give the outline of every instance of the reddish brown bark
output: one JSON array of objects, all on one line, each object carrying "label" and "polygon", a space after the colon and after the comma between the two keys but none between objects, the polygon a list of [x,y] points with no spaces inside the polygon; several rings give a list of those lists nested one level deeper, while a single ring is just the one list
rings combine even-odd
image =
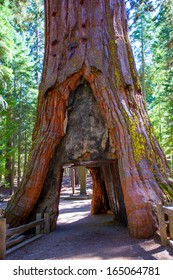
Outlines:
[{"label": "reddish brown bark", "polygon": [[[148,237],[152,235],[155,229],[155,221],[152,210],[152,204],[172,199],[172,182],[164,155],[155,137],[148,119],[128,36],[127,19],[123,0],[114,0],[110,1],[100,0],[96,1],[64,0],[60,1],[48,0],[45,3],[46,34],[44,67],[38,102],[37,117],[34,132],[32,151],[28,168],[24,176],[19,190],[7,208],[6,217],[11,226],[20,224],[28,219],[32,219],[35,212],[39,211],[43,212],[47,211],[51,213],[52,228],[55,227],[58,210],[57,206],[61,186],[62,166],[67,161],[77,165],[96,160],[116,160],[116,164],[111,165],[109,169],[101,168],[111,209],[114,213],[119,208],[115,205],[120,200],[120,217],[126,211],[129,232],[134,237]],[[89,97],[92,93],[97,105],[100,123],[98,133],[100,139],[98,144],[92,130],[95,145],[101,155],[95,157],[88,139],[80,140],[82,144],[81,151],[73,150],[72,157],[67,157],[66,151],[71,143],[67,141],[70,129],[69,97],[72,93],[80,99],[80,89],[83,95],[85,90]],[[72,108],[72,114],[79,111]],[[80,103],[76,101],[75,105],[80,107]],[[95,174],[94,185],[97,185]],[[88,116],[89,121],[93,116]]]},{"label": "reddish brown bark", "polygon": [[107,197],[105,194],[106,190],[104,185],[101,179],[100,169],[98,168],[93,168],[89,170],[92,176],[93,184],[92,200],[91,209],[91,214],[95,215],[96,214],[106,214],[110,208]]}]

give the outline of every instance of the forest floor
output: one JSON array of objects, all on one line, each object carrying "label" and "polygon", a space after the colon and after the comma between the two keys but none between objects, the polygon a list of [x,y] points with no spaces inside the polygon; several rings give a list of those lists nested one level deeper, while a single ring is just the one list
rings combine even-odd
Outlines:
[{"label": "forest floor", "polygon": [[[124,260],[173,260],[173,250],[168,247],[162,247],[158,236],[148,239],[139,240],[130,238],[127,228],[118,222],[114,222],[111,215],[90,215],[90,209],[91,199],[85,199],[78,195],[78,189],[75,196],[71,198],[71,188],[69,188],[69,181],[65,179],[63,185],[60,204],[60,214],[57,223],[57,227],[55,231],[43,236],[39,239],[5,256],[7,260],[58,260],[86,259],[101,260],[115,259]],[[88,177],[87,184],[87,193],[91,194],[91,179]],[[0,206],[2,208],[2,203],[1,201]]]}]

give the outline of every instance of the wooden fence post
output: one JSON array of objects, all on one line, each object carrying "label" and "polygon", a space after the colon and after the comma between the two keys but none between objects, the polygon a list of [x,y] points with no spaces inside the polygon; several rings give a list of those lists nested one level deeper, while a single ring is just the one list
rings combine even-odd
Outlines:
[{"label": "wooden fence post", "polygon": [[50,232],[50,217],[49,213],[44,213],[44,233],[47,234]]},{"label": "wooden fence post", "polygon": [[162,246],[167,246],[168,244],[167,236],[166,227],[165,219],[163,209],[161,204],[158,204],[157,207],[157,214],[159,226],[159,230],[161,239],[161,242]]},{"label": "wooden fence post", "polygon": [[[39,235],[41,232],[41,225],[37,225],[36,228],[36,235]],[[42,214],[41,213],[37,213],[36,216],[36,220],[40,220],[42,216]]]},{"label": "wooden fence post", "polygon": [[0,218],[0,259],[3,260],[5,259],[6,253],[6,219],[4,218]]}]

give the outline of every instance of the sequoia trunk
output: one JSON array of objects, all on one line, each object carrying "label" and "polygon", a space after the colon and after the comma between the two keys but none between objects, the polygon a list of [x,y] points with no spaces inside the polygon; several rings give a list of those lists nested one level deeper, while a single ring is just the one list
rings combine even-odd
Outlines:
[{"label": "sequoia trunk", "polygon": [[25,173],[19,190],[9,204],[6,210],[7,221],[11,226],[18,225],[33,218],[36,212],[49,212],[51,216],[51,222],[52,230],[55,226],[58,213],[58,207],[63,167],[66,164],[73,166],[83,165],[91,170],[93,181],[93,196],[92,209],[93,213],[103,212],[111,209],[115,216],[127,222],[131,237],[148,237],[152,235],[155,229],[155,221],[151,205],[173,198],[172,182],[164,155],[155,137],[148,118],[129,40],[124,0],[100,0],[96,1],[88,0],[45,0],[45,51],[44,66],[38,101],[37,117],[33,137],[33,145],[28,168]]}]

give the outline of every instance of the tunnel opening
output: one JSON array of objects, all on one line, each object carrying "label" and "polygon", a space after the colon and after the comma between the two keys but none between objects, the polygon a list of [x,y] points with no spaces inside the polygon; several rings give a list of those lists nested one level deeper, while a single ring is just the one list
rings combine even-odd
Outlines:
[{"label": "tunnel opening", "polygon": [[[59,205],[60,209],[59,218],[57,221],[57,223],[62,220],[62,214],[64,215],[66,212],[66,223],[79,220],[79,216],[81,220],[85,216],[79,215],[78,210],[83,207],[87,211],[89,211],[88,215],[109,215],[109,219],[113,220],[111,221],[123,223],[127,227],[127,219],[126,212],[124,204],[122,191],[120,187],[120,182],[116,168],[117,160],[103,160],[101,161],[89,161],[81,162],[81,166],[76,166],[72,164],[63,166],[63,177],[61,187],[60,200]],[[73,218],[71,218],[72,213],[73,211]]]},{"label": "tunnel opening", "polygon": [[[119,173],[119,163],[115,153],[112,149],[109,139],[109,130],[105,124],[105,121],[100,111],[96,99],[88,82],[82,78],[81,79],[76,89],[70,93],[66,110],[66,119],[64,122],[64,131],[65,133],[60,143],[57,147],[49,164],[49,169],[39,198],[37,211],[45,212],[49,212],[51,216],[51,230],[55,229],[57,222],[57,218],[59,215],[59,206],[61,195],[64,169],[67,168],[85,167],[90,172],[92,180],[92,188],[91,211],[92,215],[112,213],[113,218],[127,225],[127,217],[122,188]],[[36,211],[34,208],[32,212]]]}]

